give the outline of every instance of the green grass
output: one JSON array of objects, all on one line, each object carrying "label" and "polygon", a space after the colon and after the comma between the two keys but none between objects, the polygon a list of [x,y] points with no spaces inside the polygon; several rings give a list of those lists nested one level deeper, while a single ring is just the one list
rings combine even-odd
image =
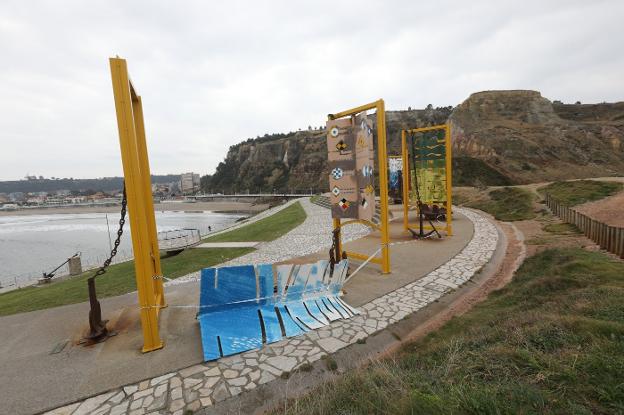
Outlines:
[{"label": "green grass", "polygon": [[579,234],[580,232],[578,228],[575,225],[566,223],[551,223],[543,226],[543,230],[550,233],[557,235]]},{"label": "green grass", "polygon": [[624,188],[623,183],[588,180],[577,180],[579,181],[556,182],[538,189],[541,193],[548,193],[556,200],[565,205],[572,206],[601,199],[610,196],[620,191]]},{"label": "green grass", "polygon": [[204,242],[232,242],[255,241],[271,241],[278,238],[299,225],[306,219],[306,214],[300,203],[297,202],[292,205],[273,215],[238,229],[233,230],[222,234],[213,236],[205,239]]},{"label": "green grass", "polygon": [[536,216],[533,207],[533,202],[534,196],[529,192],[520,188],[510,187],[493,190],[489,192],[490,201],[470,203],[467,206],[482,210],[491,214],[498,220],[507,221],[512,221],[532,219]]},{"label": "green grass", "polygon": [[624,264],[601,253],[572,248],[556,248],[546,250],[526,260],[512,282],[464,315],[453,319],[443,327],[420,341],[406,344],[399,352],[384,360],[372,362],[364,368],[351,371],[336,380],[323,383],[308,395],[280,406],[280,413],[297,414],[533,414],[550,413],[559,414],[624,413]]},{"label": "green grass", "polygon": [[[48,308],[86,301],[88,300],[87,284],[86,279],[93,275],[94,271],[90,271],[76,277],[39,287],[27,287],[0,294],[0,316]],[[253,251],[253,248],[226,248],[222,249],[188,249],[178,255],[169,257],[162,257],[161,264],[164,274],[167,278],[174,279],[205,267],[210,267]],[[98,298],[102,298],[124,294],[136,290],[136,285],[134,269],[134,261],[130,261],[110,266],[105,274],[96,279]]]}]

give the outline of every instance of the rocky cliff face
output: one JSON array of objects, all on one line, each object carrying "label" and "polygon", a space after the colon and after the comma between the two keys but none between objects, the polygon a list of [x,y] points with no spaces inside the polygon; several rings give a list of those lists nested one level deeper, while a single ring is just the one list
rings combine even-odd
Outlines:
[{"label": "rocky cliff face", "polygon": [[575,178],[619,175],[624,174],[624,147],[621,142],[624,137],[624,103],[611,104],[579,105],[553,104],[535,91],[487,91],[473,94],[454,110],[450,118],[454,151],[454,155],[479,159],[505,176],[513,183],[520,183]]},{"label": "rocky cliff face", "polygon": [[[388,154],[400,154],[400,130],[451,121],[454,153],[454,183],[460,185],[500,185],[562,179],[624,174],[624,103],[585,105],[553,104],[535,91],[488,91],[473,94],[457,107],[428,108],[423,110],[387,111]],[[233,192],[255,191],[326,190],[328,174],[324,130],[309,130],[285,134],[268,135],[232,146],[226,157],[210,180],[203,181],[205,190]]]}]

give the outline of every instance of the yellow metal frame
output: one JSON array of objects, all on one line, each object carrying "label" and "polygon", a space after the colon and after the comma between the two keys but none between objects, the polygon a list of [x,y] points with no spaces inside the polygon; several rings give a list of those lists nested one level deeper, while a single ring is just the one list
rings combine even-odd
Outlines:
[{"label": "yellow metal frame", "polygon": [[[363,220],[354,220],[341,223],[340,219],[333,219],[333,223],[334,229],[339,228],[352,223],[360,223],[365,224],[379,230],[381,234],[381,256],[373,258],[369,261],[381,265],[382,274],[390,273],[389,231],[388,220],[388,188],[386,126],[385,104],[382,98],[374,102],[334,114],[328,114],[328,120],[333,120],[357,114],[372,109],[376,109],[377,123],[377,145],[379,172],[381,214],[380,227],[369,221]],[[368,255],[355,252],[347,252],[348,257],[364,260],[368,260]],[[338,244],[339,252],[342,252],[342,242],[340,237]]]},{"label": "yellow metal frame", "polygon": [[[450,237],[452,233],[452,163],[451,132],[449,123],[435,126],[403,130],[401,132],[402,161],[403,167],[402,175],[403,183],[403,228],[406,232],[412,226],[419,226],[419,224],[409,223],[408,215],[410,206],[409,197],[409,161],[407,143],[407,134],[411,134],[437,130],[445,130],[445,146],[446,194],[446,205],[447,217],[446,226],[439,230],[444,230]],[[431,226],[424,226],[424,229],[432,230]]]},{"label": "yellow metal frame", "polygon": [[136,280],[144,343],[141,351],[148,352],[162,348],[164,344],[159,335],[159,317],[160,309],[166,306],[164,295],[161,265],[151,187],[150,171],[147,150],[141,97],[137,93],[129,78],[126,61],[119,58],[110,58],[110,66],[117,120],[126,192],[127,196],[133,248]]}]

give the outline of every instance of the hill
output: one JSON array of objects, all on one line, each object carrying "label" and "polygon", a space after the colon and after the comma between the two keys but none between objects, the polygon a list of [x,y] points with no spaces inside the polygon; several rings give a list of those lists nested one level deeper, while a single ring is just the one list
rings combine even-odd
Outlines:
[{"label": "hill", "polygon": [[[454,180],[454,185],[508,185],[552,180],[603,176],[624,175],[624,103],[587,105],[552,103],[536,91],[487,91],[473,94],[459,106],[400,111],[387,111],[388,154],[400,154],[400,130],[442,123],[450,121],[452,125]],[[311,129],[285,134],[273,134],[243,142],[231,147],[224,161],[218,166],[214,175],[203,179],[203,190],[216,192],[249,191],[327,190],[327,168],[324,129]]]}]

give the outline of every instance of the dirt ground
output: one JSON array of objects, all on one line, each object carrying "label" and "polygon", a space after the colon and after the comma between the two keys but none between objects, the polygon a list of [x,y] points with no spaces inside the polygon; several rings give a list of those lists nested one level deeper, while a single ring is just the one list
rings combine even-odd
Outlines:
[{"label": "dirt ground", "polygon": [[576,210],[601,222],[614,226],[624,227],[624,191],[604,199],[593,202],[586,203],[575,207]]}]

